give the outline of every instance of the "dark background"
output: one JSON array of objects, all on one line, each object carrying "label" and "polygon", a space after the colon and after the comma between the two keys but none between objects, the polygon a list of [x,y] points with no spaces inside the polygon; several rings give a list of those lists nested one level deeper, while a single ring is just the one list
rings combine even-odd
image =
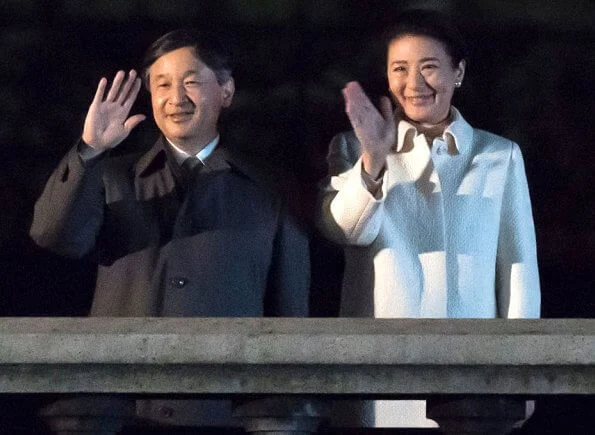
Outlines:
[{"label": "dark background", "polygon": [[[588,0],[520,1],[490,0],[481,1],[245,0],[153,0],[3,0],[0,9],[2,26],[0,32],[0,202],[0,316],[44,316],[85,315],[94,285],[94,269],[89,259],[67,260],[38,249],[27,236],[35,201],[52,169],[80,135],[85,114],[101,75],[111,79],[117,70],[137,67],[146,47],[165,32],[184,25],[217,31],[228,44],[235,59],[236,98],[223,123],[224,134],[263,163],[285,174],[278,181],[289,190],[304,220],[311,224],[316,184],[324,175],[327,144],[335,133],[349,128],[340,91],[348,80],[359,80],[375,99],[385,91],[383,51],[378,35],[401,9],[413,6],[443,9],[455,15],[471,47],[471,57],[464,83],[455,98],[455,104],[474,127],[482,128],[517,141],[523,150],[535,217],[543,298],[542,317],[593,317],[595,306],[593,291],[594,199],[593,188],[595,33],[595,5]],[[341,261],[335,250],[312,230],[313,286],[314,315],[334,315]],[[156,127],[147,119],[133,134],[129,143],[152,145]],[[150,113],[149,98],[144,92],[132,112]],[[584,415],[584,401],[568,407]]]}]

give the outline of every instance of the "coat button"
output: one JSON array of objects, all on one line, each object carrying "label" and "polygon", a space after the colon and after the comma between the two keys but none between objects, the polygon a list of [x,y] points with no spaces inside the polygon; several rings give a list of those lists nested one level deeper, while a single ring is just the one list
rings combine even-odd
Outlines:
[{"label": "coat button", "polygon": [[170,286],[173,288],[181,289],[182,288],[186,285],[188,281],[187,278],[183,277],[174,277],[170,279]]},{"label": "coat button", "polygon": [[435,138],[433,144],[434,149],[435,147],[436,154],[440,155],[445,154],[448,152],[448,146],[445,141],[439,138]]},{"label": "coat button", "polygon": [[174,409],[168,406],[160,406],[158,410],[160,416],[161,416],[165,418],[172,418],[175,413]]}]

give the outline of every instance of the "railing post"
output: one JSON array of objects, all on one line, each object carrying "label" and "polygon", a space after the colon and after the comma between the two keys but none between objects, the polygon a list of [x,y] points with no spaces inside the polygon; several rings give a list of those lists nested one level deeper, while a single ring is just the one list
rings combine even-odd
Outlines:
[{"label": "railing post", "polygon": [[456,398],[441,398],[429,399],[427,403],[426,416],[437,422],[442,432],[448,435],[484,434],[491,435],[503,435],[511,432],[515,423],[526,418],[526,403],[524,399],[512,397],[490,397]]},{"label": "railing post", "polygon": [[122,430],[124,424],[132,420],[135,416],[135,401],[115,397],[85,396],[66,399],[60,399],[47,405],[40,410],[39,414],[54,434],[61,435],[110,435],[115,434]]},{"label": "railing post", "polygon": [[233,415],[242,421],[245,431],[250,434],[261,435],[309,435],[316,432],[322,418],[326,416],[326,407],[317,401],[306,399],[275,396],[246,401],[237,404],[234,409]]}]

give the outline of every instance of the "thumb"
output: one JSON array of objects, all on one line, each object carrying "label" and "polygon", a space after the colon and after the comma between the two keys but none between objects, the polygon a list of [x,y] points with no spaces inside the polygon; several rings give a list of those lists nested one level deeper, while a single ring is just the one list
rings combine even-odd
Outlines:
[{"label": "thumb", "polygon": [[124,126],[125,130],[129,132],[133,130],[138,124],[146,119],[146,116],[142,114],[138,114],[129,118],[124,122]]}]

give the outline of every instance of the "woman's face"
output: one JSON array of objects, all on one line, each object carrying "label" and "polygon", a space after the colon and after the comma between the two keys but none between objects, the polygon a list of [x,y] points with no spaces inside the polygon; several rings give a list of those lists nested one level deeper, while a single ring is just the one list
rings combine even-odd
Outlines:
[{"label": "woman's face", "polygon": [[390,92],[408,119],[421,124],[435,125],[445,120],[448,116],[456,82],[461,82],[464,76],[465,64],[464,59],[454,68],[452,59],[441,42],[428,36],[404,35],[394,39],[388,47],[387,60],[387,73]]}]

